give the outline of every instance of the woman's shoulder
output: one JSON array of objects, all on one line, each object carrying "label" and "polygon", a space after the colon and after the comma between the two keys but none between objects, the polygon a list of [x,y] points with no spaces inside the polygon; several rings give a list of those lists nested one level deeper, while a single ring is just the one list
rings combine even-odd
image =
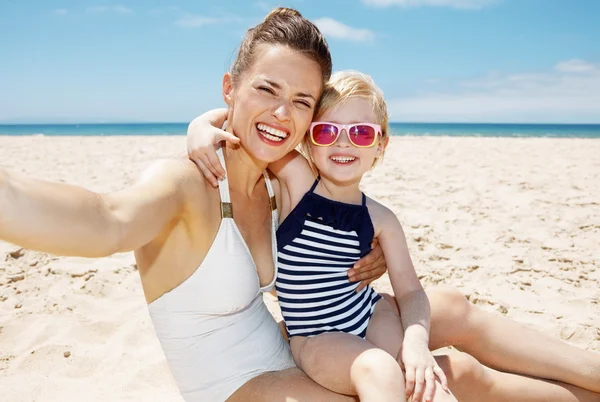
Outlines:
[{"label": "woman's shoulder", "polygon": [[202,202],[203,196],[208,194],[212,188],[209,183],[205,179],[195,164],[186,157],[175,157],[157,160],[152,163],[144,170],[140,176],[140,181],[148,181],[157,186],[167,186],[172,187],[172,191],[180,197],[185,202],[193,199],[196,202]]}]

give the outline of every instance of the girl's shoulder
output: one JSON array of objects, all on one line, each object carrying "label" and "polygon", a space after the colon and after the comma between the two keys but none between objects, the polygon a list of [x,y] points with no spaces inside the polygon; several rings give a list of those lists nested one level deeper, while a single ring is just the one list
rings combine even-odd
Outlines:
[{"label": "girl's shoulder", "polygon": [[367,196],[366,199],[366,204],[374,229],[376,238],[385,230],[385,228],[391,225],[399,225],[399,221],[395,213],[390,209],[384,205],[377,201]]}]

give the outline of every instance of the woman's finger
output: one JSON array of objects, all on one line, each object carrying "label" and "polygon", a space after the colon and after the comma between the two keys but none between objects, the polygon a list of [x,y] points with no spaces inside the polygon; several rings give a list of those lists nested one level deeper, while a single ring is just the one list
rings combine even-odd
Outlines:
[{"label": "woman's finger", "polygon": [[443,370],[437,365],[435,365],[433,369],[434,374],[436,375],[441,384],[443,390],[444,389],[447,393],[449,390],[448,381],[446,376]]},{"label": "woman's finger", "polygon": [[371,250],[368,254],[364,256],[355,263],[353,267],[354,269],[359,268],[364,266],[368,266],[372,264],[379,259],[379,258],[383,256],[383,253],[381,247],[377,245],[376,247]]},{"label": "woman's finger", "polygon": [[358,293],[361,291],[371,283],[374,279],[374,278],[372,279],[366,279],[361,281],[355,290],[356,293]]}]

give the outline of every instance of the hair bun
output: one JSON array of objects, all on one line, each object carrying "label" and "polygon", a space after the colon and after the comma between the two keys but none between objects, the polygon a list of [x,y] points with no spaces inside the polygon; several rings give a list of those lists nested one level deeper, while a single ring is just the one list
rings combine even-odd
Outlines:
[{"label": "hair bun", "polygon": [[278,7],[274,9],[265,17],[264,22],[266,22],[270,20],[271,19],[279,18],[302,17],[302,14],[298,11],[294,9],[290,8],[282,7]]}]

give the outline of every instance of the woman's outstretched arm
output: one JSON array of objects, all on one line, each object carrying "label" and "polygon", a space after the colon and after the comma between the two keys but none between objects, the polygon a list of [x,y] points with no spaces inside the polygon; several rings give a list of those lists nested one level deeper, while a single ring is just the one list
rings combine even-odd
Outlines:
[{"label": "woman's outstretched arm", "polygon": [[74,255],[86,257],[100,257],[123,251],[129,251],[142,246],[154,238],[167,223],[181,215],[184,203],[182,192],[186,161],[166,160],[155,163],[147,169],[137,183],[123,190],[106,194],[97,193],[76,186],[39,180],[20,174],[0,169],[0,239],[27,248],[59,255]]}]

